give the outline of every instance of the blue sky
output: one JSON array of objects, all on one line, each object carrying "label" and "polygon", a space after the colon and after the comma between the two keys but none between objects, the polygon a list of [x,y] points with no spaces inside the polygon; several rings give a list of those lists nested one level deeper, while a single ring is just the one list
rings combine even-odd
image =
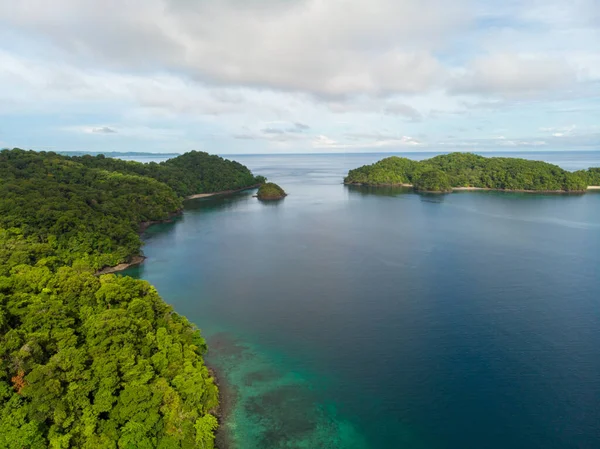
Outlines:
[{"label": "blue sky", "polygon": [[91,0],[22,0],[0,4],[0,147],[18,147],[42,150],[183,152],[194,149],[223,154],[264,153],[400,151],[600,150],[600,3],[596,0],[525,0],[519,1],[417,0],[107,0],[101,3]]}]

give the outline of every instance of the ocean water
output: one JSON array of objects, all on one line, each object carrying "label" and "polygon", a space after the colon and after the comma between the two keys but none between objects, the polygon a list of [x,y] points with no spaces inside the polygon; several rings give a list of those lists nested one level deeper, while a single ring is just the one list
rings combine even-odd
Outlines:
[{"label": "ocean water", "polygon": [[[174,223],[150,227],[146,234],[146,263],[125,273],[153,282],[165,300],[201,328],[210,345],[209,361],[218,370],[229,415],[219,436],[220,446],[245,449],[298,448],[559,449],[600,448],[600,192],[572,195],[483,192],[459,192],[446,195],[421,195],[405,189],[348,187],[341,184],[347,170],[386,157],[375,154],[234,156],[237,160],[282,186],[290,195],[278,203],[260,203],[250,192],[187,202],[185,214]],[[509,153],[510,156],[550,161],[571,170],[600,165],[600,152]],[[408,157],[431,157],[420,153]]]}]

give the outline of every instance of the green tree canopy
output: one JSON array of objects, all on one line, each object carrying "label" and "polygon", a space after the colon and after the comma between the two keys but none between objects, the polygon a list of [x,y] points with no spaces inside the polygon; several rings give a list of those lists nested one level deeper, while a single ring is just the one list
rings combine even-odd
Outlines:
[{"label": "green tree canopy", "polygon": [[261,185],[257,193],[257,197],[264,200],[275,199],[280,199],[286,196],[285,191],[278,185],[274,183],[266,183]]},{"label": "green tree canopy", "polygon": [[423,172],[414,179],[414,188],[418,191],[441,192],[451,192],[452,188],[449,177],[446,173],[439,169],[433,169],[433,168]]},{"label": "green tree canopy", "polygon": [[600,168],[590,168],[586,170],[581,170],[574,173],[579,176],[584,179],[588,186],[600,186]]},{"label": "green tree canopy", "polygon": [[394,156],[382,160],[376,163],[350,170],[344,182],[348,184],[389,185],[414,184],[423,173],[432,169],[439,170],[446,174],[452,187],[475,187],[504,190],[559,191],[584,191],[590,182],[595,180],[596,169],[573,173],[567,171],[553,164],[516,158],[496,157],[489,158],[469,153],[451,153],[420,161],[415,161]]},{"label": "green tree canopy", "polygon": [[265,178],[260,176],[255,177],[248,168],[237,162],[203,152],[192,151],[160,163],[144,163],[107,158],[102,155],[73,157],[72,159],[88,167],[99,168],[109,171],[139,175],[156,179],[172,188],[179,196],[184,197],[201,193],[208,193],[240,189],[257,185],[265,182]]},{"label": "green tree canopy", "polygon": [[[185,186],[242,186],[249,180],[245,167],[197,152],[183,159],[189,168],[172,169],[168,183],[147,174],[154,166],[102,158],[71,158],[55,154],[14,149],[0,151],[0,449],[43,448],[133,448],[212,448],[217,421],[213,413],[218,405],[218,390],[202,359],[207,347],[198,330],[161,300],[155,289],[146,282],[113,275],[94,276],[96,269],[118,264],[139,253],[142,244],[138,233],[141,223],[167,219],[181,210],[183,192],[173,190],[185,170]],[[232,169],[220,179],[205,164],[225,164]]]},{"label": "green tree canopy", "polygon": [[211,413],[218,405],[216,385],[202,360],[207,347],[198,330],[161,300],[155,289],[146,282],[113,275],[95,277],[91,272],[63,267],[54,272],[47,268],[21,265],[14,268],[12,277],[0,277],[0,448],[212,448],[216,420]]}]

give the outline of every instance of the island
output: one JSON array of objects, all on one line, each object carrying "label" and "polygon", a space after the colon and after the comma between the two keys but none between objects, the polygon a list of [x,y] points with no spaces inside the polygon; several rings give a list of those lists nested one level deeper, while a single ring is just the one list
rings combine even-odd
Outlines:
[{"label": "island", "polygon": [[256,195],[259,200],[278,200],[282,199],[287,195],[285,191],[278,185],[274,183],[270,182],[269,183],[265,183],[260,186]]},{"label": "island", "polygon": [[432,169],[424,171],[414,178],[413,186],[416,191],[419,191],[435,193],[443,193],[452,192],[452,187],[449,176],[441,170],[437,169]]},{"label": "island", "polygon": [[447,192],[458,190],[476,190],[480,189],[491,190],[535,192],[586,192],[589,186],[600,186],[600,168],[594,168],[574,172],[570,172],[550,163],[507,157],[486,157],[470,153],[452,153],[418,161],[396,156],[389,157],[372,164],[350,170],[343,183],[350,185],[393,186],[413,187],[416,191]]},{"label": "island", "polygon": [[200,152],[191,152],[158,164],[129,162],[97,155],[70,157],[51,152],[38,152],[17,149],[0,151],[0,447],[183,447],[213,449],[219,403],[217,384],[204,362],[207,346],[198,328],[167,305],[148,282],[105,273],[108,267],[141,262],[141,232],[148,224],[169,220],[182,212],[184,198],[195,193],[241,189],[265,183],[265,178],[253,175],[244,165]]}]

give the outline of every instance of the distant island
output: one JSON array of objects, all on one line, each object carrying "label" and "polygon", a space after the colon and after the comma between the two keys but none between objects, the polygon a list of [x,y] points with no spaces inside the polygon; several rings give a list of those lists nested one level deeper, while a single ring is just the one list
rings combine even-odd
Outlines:
[{"label": "distant island", "polygon": [[283,198],[288,195],[281,187],[274,183],[263,183],[260,187],[257,193],[257,198],[261,200],[278,200]]},{"label": "distant island", "polygon": [[481,189],[511,191],[540,192],[585,192],[589,186],[600,186],[600,168],[592,168],[575,172],[569,172],[555,165],[544,162],[517,158],[493,157],[489,158],[470,153],[451,153],[420,161],[395,156],[389,157],[370,165],[366,165],[349,171],[343,183],[353,185],[386,186],[398,186],[413,187],[416,191],[433,192],[449,192],[455,190]]},{"label": "distant island", "polygon": [[139,261],[142,243],[139,232],[152,223],[169,220],[182,212],[184,198],[192,194],[241,189],[266,182],[265,177],[255,176],[242,164],[200,152],[191,152],[158,164],[121,161],[100,155],[69,157],[51,152],[38,152],[15,149],[0,151],[0,447],[181,447],[213,449],[219,404],[217,383],[202,359],[208,348],[198,329],[164,302],[150,283],[128,277],[101,274],[102,268]]}]

